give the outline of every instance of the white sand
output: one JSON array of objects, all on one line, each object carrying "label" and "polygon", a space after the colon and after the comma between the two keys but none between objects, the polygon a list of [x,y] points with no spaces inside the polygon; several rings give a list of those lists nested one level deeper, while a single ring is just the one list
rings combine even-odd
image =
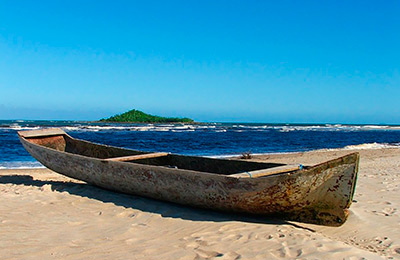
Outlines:
[{"label": "white sand", "polygon": [[[261,259],[386,259],[400,259],[400,195],[399,191],[400,177],[400,149],[376,149],[374,150],[361,150],[361,164],[354,202],[351,207],[351,215],[347,222],[340,227],[327,227],[269,218],[249,218],[182,206],[129,195],[120,194],[100,189],[65,177],[45,169],[11,170],[0,170],[0,259]],[[263,160],[312,164],[344,154],[350,151],[317,152],[295,154],[262,156],[256,160]]]}]

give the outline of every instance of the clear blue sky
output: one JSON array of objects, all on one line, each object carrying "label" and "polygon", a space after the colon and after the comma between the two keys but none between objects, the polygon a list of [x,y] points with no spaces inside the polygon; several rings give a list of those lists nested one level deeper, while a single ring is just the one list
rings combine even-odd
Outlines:
[{"label": "clear blue sky", "polygon": [[94,120],[135,108],[153,114],[168,116],[187,116],[199,121],[286,122],[312,123],[319,122],[400,124],[400,1],[186,1],[29,1],[1,0],[0,5],[0,119],[63,119]]}]

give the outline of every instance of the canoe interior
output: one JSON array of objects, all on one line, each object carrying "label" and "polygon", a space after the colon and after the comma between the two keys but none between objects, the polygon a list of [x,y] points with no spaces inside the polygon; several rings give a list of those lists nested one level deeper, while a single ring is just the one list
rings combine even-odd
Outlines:
[{"label": "canoe interior", "polygon": [[[128,163],[133,163],[168,167],[173,168],[218,174],[227,175],[244,172],[271,168],[285,165],[286,164],[274,163],[264,163],[235,160],[220,159],[169,154],[167,155],[154,158],[142,159],[132,161],[128,161]],[[61,135],[26,137],[25,138],[26,140],[32,143],[60,151],[68,153],[80,155],[93,158],[104,159],[142,154],[146,154],[147,152],[133,150],[97,144],[81,140],[75,139],[66,134],[61,134]]]}]

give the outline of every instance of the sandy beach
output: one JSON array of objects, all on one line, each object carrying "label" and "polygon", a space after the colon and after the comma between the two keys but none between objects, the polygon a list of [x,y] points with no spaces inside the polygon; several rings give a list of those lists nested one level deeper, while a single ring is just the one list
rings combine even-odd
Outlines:
[{"label": "sandy beach", "polygon": [[[46,169],[34,169],[0,170],[0,259],[400,259],[400,195],[400,149],[386,149],[359,149],[361,156],[360,169],[354,201],[350,209],[351,213],[349,219],[340,227],[328,227],[265,217],[249,217],[222,213],[182,206],[140,197],[121,194],[101,189],[63,176]],[[251,160],[291,163],[300,163],[311,165],[352,152],[348,149],[287,154],[280,154],[257,156]]]}]

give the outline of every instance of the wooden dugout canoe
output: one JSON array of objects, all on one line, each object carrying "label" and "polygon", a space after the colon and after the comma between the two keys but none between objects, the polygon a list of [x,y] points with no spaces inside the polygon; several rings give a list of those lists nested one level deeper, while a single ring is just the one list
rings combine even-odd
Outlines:
[{"label": "wooden dugout canoe", "polygon": [[27,151],[42,164],[55,172],[107,189],[129,194],[133,194],[176,203],[224,211],[271,215],[276,215],[286,219],[333,226],[341,225],[348,218],[348,209],[352,202],[358,170],[359,154],[354,153],[316,165],[303,167],[273,163],[264,163],[239,160],[218,159],[162,153],[151,153],[97,144],[73,138],[57,127],[43,130],[17,132],[20,140]]}]

